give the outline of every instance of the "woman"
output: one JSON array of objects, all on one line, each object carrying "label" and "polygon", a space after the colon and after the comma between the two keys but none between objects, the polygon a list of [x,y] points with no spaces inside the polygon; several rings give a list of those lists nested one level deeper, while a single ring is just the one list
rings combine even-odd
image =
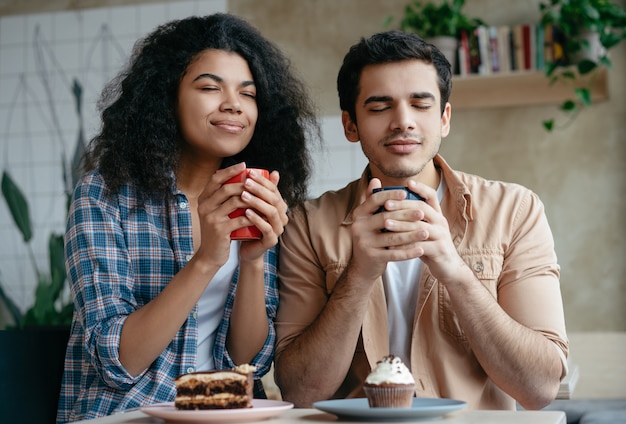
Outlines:
[{"label": "woman", "polygon": [[[66,232],[66,264],[75,306],[57,419],[59,423],[95,417],[142,405],[174,400],[174,377],[195,370],[230,368],[246,362],[256,366],[255,397],[264,397],[259,378],[270,369],[275,337],[273,325],[278,300],[276,283],[277,241],[287,222],[286,209],[304,200],[310,167],[306,144],[310,135],[319,135],[319,127],[303,86],[293,75],[284,55],[245,21],[225,13],[202,17],[193,17],[164,24],[137,44],[127,69],[104,90],[101,131],[92,141],[86,157],[86,173],[75,189]],[[252,241],[230,241],[232,230],[251,225],[258,227],[263,238]],[[253,172],[244,184],[223,184],[244,170],[246,166],[271,170],[269,180]],[[245,216],[231,219],[227,215],[238,208],[246,208]]]}]

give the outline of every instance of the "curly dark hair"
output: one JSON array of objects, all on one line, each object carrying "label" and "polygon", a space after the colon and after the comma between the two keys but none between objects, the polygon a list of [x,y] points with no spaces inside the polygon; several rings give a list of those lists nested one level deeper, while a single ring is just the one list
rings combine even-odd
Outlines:
[{"label": "curly dark hair", "polygon": [[235,53],[243,57],[249,65],[257,90],[256,100],[259,113],[253,137],[247,147],[236,156],[223,160],[222,168],[244,160],[250,166],[280,171],[279,189],[288,205],[296,205],[306,198],[308,181],[311,171],[311,160],[307,142],[320,136],[320,126],[305,86],[292,72],[291,63],[279,49],[245,21],[233,15],[220,13],[203,17],[191,17],[165,23],[136,43],[127,67],[105,87],[99,102],[102,124],[100,132],[92,139],[84,161],[86,171],[98,167],[108,185],[115,192],[124,184],[134,184],[141,196],[167,198],[172,197],[173,175],[180,156],[182,135],[176,112],[178,86],[188,67],[197,56],[208,49],[217,49]]},{"label": "curly dark hair", "polygon": [[352,121],[356,123],[356,115],[355,110],[356,102],[359,92],[359,83],[362,70],[365,66],[414,59],[421,60],[434,66],[438,75],[438,85],[441,97],[441,113],[443,114],[451,93],[452,80],[451,65],[444,55],[433,45],[428,43],[418,35],[397,30],[393,30],[376,34],[368,38],[362,38],[359,43],[353,45],[345,56],[337,78],[337,87],[341,111],[347,111]]}]

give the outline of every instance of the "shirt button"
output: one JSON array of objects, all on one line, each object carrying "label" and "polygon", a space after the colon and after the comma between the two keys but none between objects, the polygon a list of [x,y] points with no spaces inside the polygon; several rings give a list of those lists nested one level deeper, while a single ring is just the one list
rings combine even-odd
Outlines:
[{"label": "shirt button", "polygon": [[197,319],[197,312],[193,312],[192,317],[194,318],[192,319]]},{"label": "shirt button", "polygon": [[473,270],[478,273],[482,272],[484,270],[484,266],[483,263],[479,262],[476,262],[473,266]]},{"label": "shirt button", "polygon": [[193,255],[186,255],[185,257],[186,261],[190,261],[192,259]]},{"label": "shirt button", "polygon": [[194,372],[194,368],[192,367],[188,367],[187,369],[187,373],[191,373]]},{"label": "shirt button", "polygon": [[180,202],[179,205],[180,209],[186,209],[188,207],[188,203],[183,201],[184,202]]}]

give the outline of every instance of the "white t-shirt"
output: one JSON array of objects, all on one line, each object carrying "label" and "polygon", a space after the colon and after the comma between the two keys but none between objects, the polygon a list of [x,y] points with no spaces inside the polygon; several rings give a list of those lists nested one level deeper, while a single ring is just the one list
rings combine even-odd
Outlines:
[{"label": "white t-shirt", "polygon": [[211,370],[215,368],[212,353],[218,327],[222,318],[226,299],[231,282],[238,265],[239,241],[232,241],[230,245],[230,253],[227,261],[218,271],[208,285],[198,302],[198,328],[197,371],[207,370]]},{"label": "white t-shirt", "polygon": [[383,280],[388,310],[390,354],[400,357],[404,363],[410,364],[410,342],[419,286],[418,281],[422,266],[422,261],[418,259],[395,262],[389,262],[383,275]]},{"label": "white t-shirt", "polygon": [[[416,307],[419,288],[419,279],[423,263],[419,258],[403,261],[389,262],[382,277],[387,304],[388,314],[390,354],[399,356],[405,364],[410,364],[411,337],[413,331],[413,323],[416,312]],[[440,184],[437,190],[438,201],[441,202],[445,188],[445,182],[441,173]]]}]

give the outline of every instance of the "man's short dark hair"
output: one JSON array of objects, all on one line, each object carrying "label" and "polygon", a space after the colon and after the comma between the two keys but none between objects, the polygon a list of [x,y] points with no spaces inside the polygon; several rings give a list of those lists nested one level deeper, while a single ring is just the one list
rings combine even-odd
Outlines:
[{"label": "man's short dark hair", "polygon": [[337,79],[337,87],[341,110],[349,113],[351,119],[356,123],[356,102],[359,92],[359,81],[363,68],[370,65],[417,59],[434,66],[438,76],[438,83],[441,99],[441,114],[451,94],[452,76],[451,65],[441,51],[415,34],[394,30],[376,34],[368,38],[362,38],[359,43],[352,46],[345,57]]}]

